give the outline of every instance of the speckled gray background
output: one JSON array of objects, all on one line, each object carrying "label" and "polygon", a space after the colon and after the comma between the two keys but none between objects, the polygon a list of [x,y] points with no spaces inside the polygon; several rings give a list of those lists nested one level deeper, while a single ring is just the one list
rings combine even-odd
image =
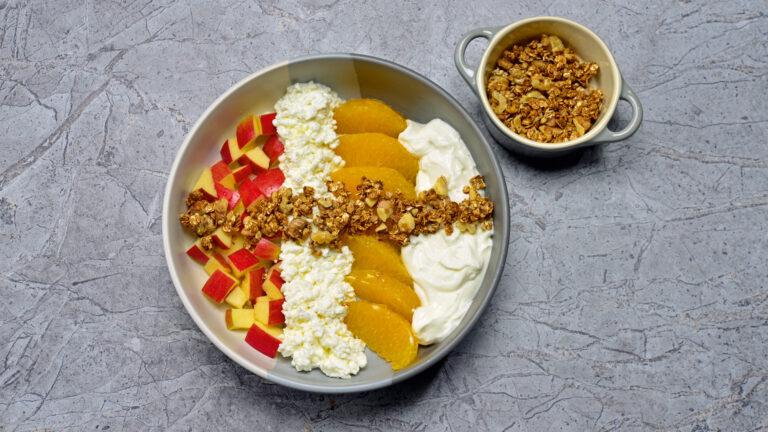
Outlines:
[{"label": "speckled gray background", "polygon": [[[0,426],[0,431],[59,430],[459,430],[482,429],[524,431],[587,430],[768,430],[768,222],[768,22],[766,1],[553,2],[543,8],[535,2],[357,2],[235,2],[224,5],[150,0],[130,1],[0,1]],[[475,331],[439,366],[395,388],[364,394],[332,397],[299,393],[266,383],[228,360],[197,330],[175,294],[163,259],[160,224],[162,192],[175,151],[198,116],[223,90],[253,71],[280,60],[309,53],[342,51],[372,54],[412,67],[448,89],[477,117],[479,106],[452,66],[453,47],[463,33],[476,26],[496,25],[538,14],[558,14],[584,23],[604,38],[646,107],[646,121],[632,140],[588,151],[552,169],[499,151],[513,203],[510,253],[501,286]]]}]

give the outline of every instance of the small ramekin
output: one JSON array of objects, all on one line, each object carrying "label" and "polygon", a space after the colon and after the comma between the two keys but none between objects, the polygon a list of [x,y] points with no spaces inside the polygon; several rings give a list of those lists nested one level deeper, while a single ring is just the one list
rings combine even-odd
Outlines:
[{"label": "small ramekin", "polygon": [[[581,147],[624,140],[634,134],[642,123],[643,111],[639,99],[623,78],[611,52],[603,41],[594,33],[584,26],[564,18],[544,16],[525,19],[503,27],[491,27],[474,29],[466,34],[456,47],[454,60],[459,73],[475,92],[483,105],[485,115],[484,120],[492,136],[505,148],[532,156],[557,156]],[[497,118],[493,112],[486,93],[487,81],[498,59],[505,49],[516,44],[526,43],[542,34],[558,36],[584,60],[597,63],[600,71],[590,84],[602,90],[604,96],[602,112],[590,130],[580,138],[560,143],[545,143],[535,141],[514,132]],[[611,131],[607,126],[616,109],[619,99],[626,100],[631,105],[633,113],[629,122],[621,131]],[[477,68],[473,69],[466,61],[465,54],[468,44],[476,38],[484,38],[490,41]]]}]

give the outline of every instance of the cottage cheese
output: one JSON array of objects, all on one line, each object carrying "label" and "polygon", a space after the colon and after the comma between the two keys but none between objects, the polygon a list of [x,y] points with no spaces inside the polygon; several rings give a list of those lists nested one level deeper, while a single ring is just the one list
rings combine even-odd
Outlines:
[{"label": "cottage cheese", "polygon": [[334,108],[341,104],[341,99],[329,88],[323,85],[311,82],[294,84],[287,88],[286,94],[275,104],[276,116],[274,123],[285,147],[285,151],[279,158],[280,167],[286,176],[284,186],[300,191],[305,186],[312,186],[319,195],[327,193],[325,182],[331,173],[344,165],[343,159],[332,151],[338,146],[338,138],[335,132]]},{"label": "cottage cheese", "polygon": [[[280,256],[282,277],[286,280],[282,288],[285,299],[283,306],[286,325],[279,350],[282,355],[292,358],[291,363],[298,371],[308,371],[317,368],[330,377],[349,378],[367,364],[364,343],[352,335],[343,321],[347,311],[344,302],[354,299],[354,289],[343,279],[350,273],[353,259],[347,246],[338,251],[322,249],[320,256],[314,256],[309,245],[288,241],[283,243]],[[342,102],[328,87],[313,83],[299,83],[291,86],[275,106],[277,114],[274,124],[285,145],[285,152],[280,158],[280,164],[286,178],[285,185],[295,190],[307,186],[315,187],[316,195],[328,194],[325,182],[331,172],[343,166],[344,161],[332,151],[338,144],[332,110]]]},{"label": "cottage cheese", "polygon": [[[456,329],[466,314],[480,286],[489,261],[492,243],[491,231],[478,230],[475,234],[462,233],[455,229],[449,236],[442,230],[436,233],[414,237],[409,245],[402,248],[402,259],[414,282],[414,288],[422,304],[414,311],[412,326],[421,344],[428,345],[443,340]],[[442,120],[436,119],[426,124],[421,124],[408,120],[406,129],[399,135],[399,140],[410,152],[420,157],[416,186],[417,191],[427,190],[433,186],[438,177],[443,176],[447,179],[449,196],[454,201],[460,201],[466,198],[462,190],[478,172],[472,157],[457,131]]]},{"label": "cottage cheese", "polygon": [[349,378],[367,364],[364,343],[354,337],[343,322],[347,310],[343,303],[354,299],[354,289],[343,279],[350,273],[353,260],[350,250],[344,246],[340,252],[322,248],[320,256],[315,256],[307,245],[285,242],[280,255],[282,276],[286,281],[282,288],[286,300],[283,307],[286,323],[283,341],[279,349],[283,355],[292,357],[292,364],[297,370],[308,371],[317,368],[330,377]]}]

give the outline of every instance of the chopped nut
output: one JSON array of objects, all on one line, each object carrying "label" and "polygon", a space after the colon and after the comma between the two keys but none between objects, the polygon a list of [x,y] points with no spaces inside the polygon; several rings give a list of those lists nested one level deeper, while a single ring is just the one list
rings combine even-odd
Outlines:
[{"label": "chopped nut", "polygon": [[373,198],[365,198],[364,202],[368,207],[372,207],[377,204],[377,200]]},{"label": "chopped nut", "polygon": [[404,213],[402,217],[399,220],[397,225],[400,231],[402,231],[406,233],[410,233],[415,227],[415,220],[412,214],[408,213]]},{"label": "chopped nut", "polygon": [[377,232],[382,232],[387,230],[387,225],[384,223],[382,223],[376,227],[375,230]]},{"label": "chopped nut", "polygon": [[443,176],[439,176],[436,181],[433,187],[436,193],[441,196],[447,196],[448,194],[447,179]]},{"label": "chopped nut", "polygon": [[386,221],[392,214],[393,210],[393,206],[391,200],[383,200],[378,202],[377,209],[376,208],[377,215],[381,221]]},{"label": "chopped nut", "polygon": [[330,232],[324,231],[315,231],[310,235],[311,240],[315,243],[321,245],[329,243],[333,240],[334,236],[329,233]]}]

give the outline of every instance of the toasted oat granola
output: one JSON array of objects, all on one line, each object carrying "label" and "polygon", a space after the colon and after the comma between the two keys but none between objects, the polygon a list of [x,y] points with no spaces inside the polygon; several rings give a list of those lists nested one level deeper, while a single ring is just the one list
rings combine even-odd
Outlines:
[{"label": "toasted oat granola", "polygon": [[542,35],[540,39],[533,40],[526,45],[515,45],[503,52],[488,80],[486,91],[492,109],[497,117],[514,132],[536,141],[550,143],[569,141],[584,135],[598,118],[602,105],[603,95],[600,89],[589,89],[589,81],[598,73],[598,64],[583,61],[556,36]]},{"label": "toasted oat granola", "polygon": [[[416,199],[406,199],[401,193],[384,192],[382,182],[364,178],[354,194],[350,194],[340,182],[327,181],[328,196],[315,199],[313,188],[304,187],[301,193],[295,195],[290,188],[282,188],[266,198],[254,201],[245,211],[234,209],[226,213],[226,201],[222,200],[211,203],[190,195],[188,199],[189,210],[180,217],[182,224],[200,237],[205,248],[210,249],[210,234],[220,225],[228,233],[240,232],[244,237],[246,247],[251,248],[263,237],[273,238],[278,236],[295,241],[309,240],[314,248],[325,246],[337,249],[343,245],[345,234],[369,234],[404,245],[409,243],[411,236],[434,233],[443,228],[447,234],[453,233],[454,225],[462,232],[475,232],[478,226],[486,230],[492,229],[493,202],[478,192],[486,187],[482,176],[475,176],[463,190],[469,196],[461,202],[453,202],[448,198],[445,178],[440,177],[433,188],[420,193]],[[207,218],[201,222],[196,218]]]}]

